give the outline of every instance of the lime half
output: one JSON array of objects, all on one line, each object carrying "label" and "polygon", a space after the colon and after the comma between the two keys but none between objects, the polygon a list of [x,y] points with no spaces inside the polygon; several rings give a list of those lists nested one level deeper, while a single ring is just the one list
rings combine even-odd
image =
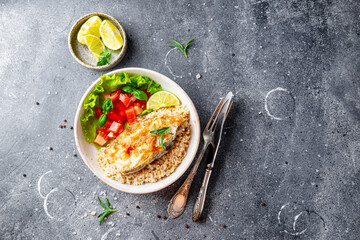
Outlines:
[{"label": "lime half", "polygon": [[83,24],[78,32],[77,39],[81,44],[86,44],[85,40],[85,36],[89,34],[99,37],[100,37],[100,28],[102,21],[99,16],[94,16],[90,18]]},{"label": "lime half", "polygon": [[98,37],[94,35],[89,35],[91,34],[84,36],[85,40],[85,42],[87,46],[92,53],[92,54],[97,61],[100,56],[102,55],[100,55],[103,51],[104,53],[105,48],[104,44],[102,42],[99,37]]},{"label": "lime half", "polygon": [[166,91],[159,91],[150,97],[146,105],[147,109],[155,109],[165,107],[177,106],[181,105],[181,102],[178,97],[174,94],[170,92]]},{"label": "lime half", "polygon": [[112,50],[116,50],[120,49],[123,45],[123,39],[121,35],[119,30],[108,20],[104,20],[101,25],[100,28],[100,33],[102,40],[106,47]]}]

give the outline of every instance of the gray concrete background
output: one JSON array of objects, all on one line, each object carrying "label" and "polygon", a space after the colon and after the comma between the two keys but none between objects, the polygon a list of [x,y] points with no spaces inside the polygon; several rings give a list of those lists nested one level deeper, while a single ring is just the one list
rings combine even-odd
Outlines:
[{"label": "gray concrete background", "polygon": [[[335,1],[317,0],[263,1],[249,0],[228,2],[224,1],[20,1],[1,0],[0,5],[0,50],[1,54],[0,69],[0,133],[0,233],[1,239],[281,239],[359,239],[360,233],[359,205],[360,193],[360,148],[359,133],[360,107],[359,103],[360,89],[360,39],[360,2],[347,0]],[[191,211],[203,174],[202,165],[191,190],[188,207],[181,218],[174,220],[157,219],[157,215],[166,216],[167,204],[186,176],[163,191],[146,195],[131,195],[113,190],[95,177],[79,157],[72,156],[76,151],[71,125],[81,96],[91,83],[103,73],[84,68],[73,59],[67,47],[67,37],[72,24],[83,15],[95,11],[101,11],[115,16],[126,29],[130,42],[126,58],[114,69],[133,66],[152,69],[171,77],[186,91],[195,103],[203,128],[219,97],[230,91],[236,93],[235,102],[227,122],[222,146],[210,184],[204,215],[206,223],[191,223]],[[99,194],[107,197],[118,211],[99,227],[97,218],[89,213],[100,210],[94,196]],[[195,37],[194,44],[189,48],[187,60],[178,50],[170,51],[170,37],[185,42]],[[64,119],[68,120],[66,129],[59,128]],[[196,73],[203,76],[199,79],[195,78]],[[227,224],[224,230],[220,224]],[[184,224],[191,227],[185,230]],[[40,177],[40,194],[38,187]]]}]

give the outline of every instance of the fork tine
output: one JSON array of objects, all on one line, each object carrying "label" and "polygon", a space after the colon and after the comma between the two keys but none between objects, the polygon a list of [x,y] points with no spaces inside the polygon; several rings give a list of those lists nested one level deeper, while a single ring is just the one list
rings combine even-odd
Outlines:
[{"label": "fork tine", "polygon": [[[219,103],[216,108],[211,117],[205,128],[205,129],[209,129],[209,127],[213,119],[213,118],[217,111],[223,100],[223,98],[221,98]],[[220,109],[219,113],[221,111]]]},{"label": "fork tine", "polygon": [[231,101],[230,105],[227,112],[225,116],[225,121],[231,108],[233,103],[233,101]]},{"label": "fork tine", "polygon": [[214,120],[212,125],[211,126],[209,130],[213,132],[215,131],[217,122],[218,120],[218,118],[226,102],[227,101],[224,101],[221,106]]}]

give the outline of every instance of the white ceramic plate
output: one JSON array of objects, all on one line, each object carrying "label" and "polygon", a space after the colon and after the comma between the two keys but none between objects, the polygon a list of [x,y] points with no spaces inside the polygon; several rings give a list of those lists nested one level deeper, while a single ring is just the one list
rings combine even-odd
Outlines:
[{"label": "white ceramic plate", "polygon": [[93,173],[101,180],[110,186],[118,190],[125,192],[137,194],[143,194],[158,191],[168,186],[173,183],[182,176],[191,164],[196,154],[200,140],[200,124],[197,112],[193,103],[189,97],[181,87],[169,78],[161,74],[154,71],[142,68],[123,68],[125,69],[120,69],[107,73],[107,75],[124,72],[147,76],[161,85],[163,89],[173,93],[190,109],[191,139],[190,144],[188,148],[186,156],[173,174],[155,183],[149,183],[142,185],[133,185],[123,184],[108,178],[100,167],[96,159],[96,147],[92,144],[85,141],[82,131],[80,122],[80,118],[83,112],[82,104],[85,98],[95,85],[100,79],[99,77],[87,90],[84,94],[80,102],[75,116],[74,133],[77,148],[83,160]]}]

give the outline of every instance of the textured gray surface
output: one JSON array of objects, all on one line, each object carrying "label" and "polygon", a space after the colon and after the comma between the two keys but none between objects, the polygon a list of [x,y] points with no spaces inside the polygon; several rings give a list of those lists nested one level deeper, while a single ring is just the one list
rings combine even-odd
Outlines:
[{"label": "textured gray surface", "polygon": [[[360,232],[359,206],[357,202],[360,198],[360,143],[359,139],[360,53],[360,5],[359,1],[301,1],[263,1],[247,0],[229,3],[218,1],[200,2],[184,1],[90,1],[81,3],[76,1],[5,1],[0,1],[0,50],[1,54],[0,69],[1,142],[0,155],[0,239],[7,239],[180,239],[358,239]],[[176,220],[159,220],[156,215],[165,215],[168,202],[185,177],[163,191],[147,195],[131,195],[115,191],[98,180],[87,168],[80,158],[72,156],[76,151],[71,127],[78,103],[84,91],[102,73],[84,68],[73,60],[67,48],[67,36],[71,26],[80,16],[93,11],[103,11],[116,17],[126,29],[130,42],[126,57],[116,68],[132,66],[148,68],[162,73],[172,78],[185,89],[195,103],[203,127],[218,99],[230,90],[236,93],[236,101],[230,114],[215,171],[210,182],[205,214],[206,223],[191,223],[191,209],[201,182],[202,171],[196,178],[190,193],[189,204],[183,216]],[[90,212],[100,210],[94,196],[101,193],[107,195],[118,212],[114,214],[100,227]],[[179,51],[168,48],[170,37],[184,42],[195,37],[195,41],[189,50],[189,58],[185,59]],[[67,129],[59,129],[64,119],[68,120]],[[42,174],[39,193],[37,185]],[[195,74],[201,74],[203,78],[197,79]],[[191,228],[184,229],[186,222]],[[44,198],[48,194],[44,209]],[[224,230],[220,224],[227,224]]]}]

